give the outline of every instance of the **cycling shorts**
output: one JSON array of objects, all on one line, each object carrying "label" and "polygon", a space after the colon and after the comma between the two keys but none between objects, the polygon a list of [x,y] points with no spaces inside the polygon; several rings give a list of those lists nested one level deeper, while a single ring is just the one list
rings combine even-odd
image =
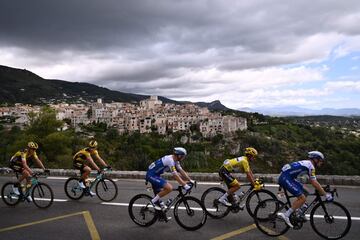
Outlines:
[{"label": "cycling shorts", "polygon": [[146,176],[146,180],[151,183],[153,190],[155,194],[159,193],[164,186],[167,182],[166,180],[160,177],[161,176],[147,174]]},{"label": "cycling shorts", "polygon": [[237,185],[239,184],[236,178],[234,178],[231,174],[225,167],[221,167],[219,171],[219,175],[222,180],[224,181],[228,188],[230,188],[235,185]]},{"label": "cycling shorts", "polygon": [[84,172],[84,167],[86,166],[83,161],[79,161],[75,160],[73,162],[73,167],[76,169],[80,170],[80,173],[83,174]]},{"label": "cycling shorts", "polygon": [[18,173],[22,173],[24,169],[22,163],[19,161],[10,161],[10,165],[9,166],[13,171]]},{"label": "cycling shorts", "polygon": [[293,195],[297,197],[303,194],[304,194],[304,192],[303,185],[295,179],[294,179],[287,174],[285,173],[281,173],[278,180],[279,185],[288,191]]}]

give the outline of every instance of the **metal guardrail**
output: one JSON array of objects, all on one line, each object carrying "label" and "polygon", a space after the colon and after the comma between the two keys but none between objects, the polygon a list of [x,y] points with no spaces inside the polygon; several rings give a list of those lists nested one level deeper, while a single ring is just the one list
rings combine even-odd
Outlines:
[{"label": "metal guardrail", "polygon": [[[332,175],[317,175],[318,181],[322,184],[339,185],[360,186],[360,176],[354,176]],[[113,178],[134,179],[145,179],[146,171],[112,171],[106,174]],[[207,173],[193,172],[189,172],[190,177],[195,180],[200,181],[219,182],[219,177],[218,173]],[[79,170],[69,169],[50,169],[50,176],[74,176],[79,174]],[[257,173],[256,176],[263,178],[266,183],[277,183],[278,174],[263,174]],[[9,175],[13,174],[12,170],[8,168],[0,168],[0,175]],[[241,181],[247,182],[246,174],[237,173],[233,174]],[[165,172],[164,177],[168,179],[172,179],[171,174]],[[35,172],[43,170],[38,169],[34,169]]]}]

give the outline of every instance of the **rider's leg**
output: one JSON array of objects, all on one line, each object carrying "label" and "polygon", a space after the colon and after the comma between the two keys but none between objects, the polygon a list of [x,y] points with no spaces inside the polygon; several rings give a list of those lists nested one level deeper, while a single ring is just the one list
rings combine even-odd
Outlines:
[{"label": "rider's leg", "polygon": [[157,203],[161,204],[161,197],[163,197],[171,192],[172,190],[173,189],[171,184],[169,183],[164,179],[159,176],[148,176],[147,179],[152,185],[152,186],[154,190],[155,196],[151,201],[153,204]]},{"label": "rider's leg", "polygon": [[291,214],[293,212],[297,209],[299,208],[305,203],[306,199],[305,195],[304,194],[300,194],[302,195],[298,196],[296,200],[292,203],[292,207],[288,209],[285,213],[285,214],[288,218]]},{"label": "rider's leg", "polygon": [[87,179],[91,171],[91,168],[88,166],[84,166],[82,170],[81,180],[84,184],[85,185]]},{"label": "rider's leg", "polygon": [[229,201],[229,202],[233,203],[234,201],[234,193],[240,189],[240,185],[237,180],[233,182],[227,192],[228,196],[227,197]]},{"label": "rider's leg", "polygon": [[153,204],[154,203],[158,201],[163,197],[170,193],[171,192],[173,188],[171,184],[169,183],[165,183],[162,188],[161,191],[156,194],[156,195],[152,200]]},{"label": "rider's leg", "polygon": [[29,171],[24,169],[22,172],[22,174],[18,181],[21,185],[21,182],[24,180],[26,180],[26,184],[27,186],[30,185],[30,177],[31,175]]}]

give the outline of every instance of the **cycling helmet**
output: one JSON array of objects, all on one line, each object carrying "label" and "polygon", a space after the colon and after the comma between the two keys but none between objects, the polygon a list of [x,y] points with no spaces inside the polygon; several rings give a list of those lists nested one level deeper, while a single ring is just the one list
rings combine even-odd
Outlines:
[{"label": "cycling helmet", "polygon": [[258,153],[256,149],[251,147],[247,147],[245,150],[245,155],[249,155],[253,157],[255,157],[259,154]]},{"label": "cycling helmet", "polygon": [[34,142],[28,142],[27,146],[29,147],[27,148],[34,149],[36,149],[34,150],[38,149],[38,144]]},{"label": "cycling helmet", "polygon": [[324,155],[320,152],[318,151],[311,151],[309,152],[308,153],[308,158],[311,159],[318,159],[322,161],[326,160],[325,159]]},{"label": "cycling helmet", "polygon": [[187,154],[187,152],[185,148],[179,147],[175,147],[174,150],[174,154],[177,155],[181,155],[186,156]]},{"label": "cycling helmet", "polygon": [[89,143],[89,147],[92,148],[96,148],[97,146],[98,145],[96,140],[91,140]]}]

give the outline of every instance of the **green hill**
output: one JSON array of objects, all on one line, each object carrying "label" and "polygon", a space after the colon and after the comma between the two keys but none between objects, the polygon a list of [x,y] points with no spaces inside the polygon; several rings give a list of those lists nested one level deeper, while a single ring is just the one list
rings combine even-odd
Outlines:
[{"label": "green hill", "polygon": [[[0,81],[2,86],[0,90],[0,103],[8,103],[12,104],[17,103],[40,104],[63,102],[76,103],[96,101],[97,98],[102,98],[104,102],[138,102],[150,97],[149,96],[121,92],[112,90],[87,83],[71,82],[60,80],[53,80],[45,79],[25,69],[18,69],[0,65]],[[211,103],[194,103],[204,107],[209,107],[210,110],[224,110],[228,109],[218,101],[215,101]],[[183,104],[188,102],[182,102],[176,101],[163,97],[159,97],[160,100],[166,103]]]}]

